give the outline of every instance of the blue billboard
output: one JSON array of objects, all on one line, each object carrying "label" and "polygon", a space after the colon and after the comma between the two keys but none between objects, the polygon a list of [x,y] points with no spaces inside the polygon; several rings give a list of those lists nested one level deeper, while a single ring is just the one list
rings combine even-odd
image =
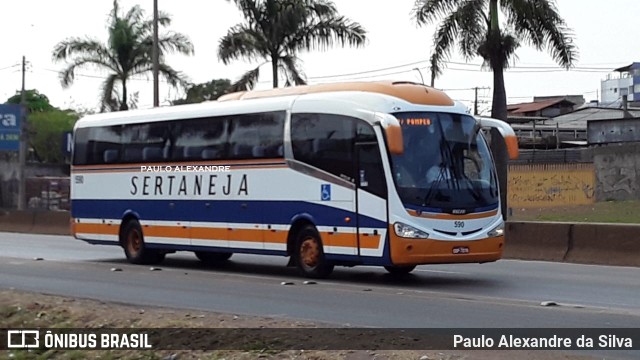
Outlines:
[{"label": "blue billboard", "polygon": [[0,150],[19,151],[20,137],[21,105],[13,104],[0,104]]}]

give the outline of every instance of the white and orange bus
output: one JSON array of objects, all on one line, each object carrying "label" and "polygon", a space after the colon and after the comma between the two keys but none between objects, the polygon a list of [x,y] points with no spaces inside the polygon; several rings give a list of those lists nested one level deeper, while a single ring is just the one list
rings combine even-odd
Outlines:
[{"label": "white and orange bus", "polygon": [[500,132],[511,157],[518,156],[514,132],[504,121],[474,118],[442,92],[419,84],[403,82],[366,82],[316,85],[229,94],[214,102],[92,115],[78,121],[74,130],[71,200],[73,236],[90,243],[120,245],[131,263],[157,263],[168,253],[192,250],[200,260],[213,263],[228,260],[233,252],[288,256],[306,277],[329,276],[335,265],[380,265],[392,273],[408,273],[420,264],[492,262],[501,258],[504,243],[503,222],[495,164],[481,128],[490,127]]}]

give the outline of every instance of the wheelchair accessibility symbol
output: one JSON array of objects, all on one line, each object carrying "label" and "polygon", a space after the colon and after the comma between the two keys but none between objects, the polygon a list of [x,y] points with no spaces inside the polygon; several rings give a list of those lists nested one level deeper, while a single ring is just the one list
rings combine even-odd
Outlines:
[{"label": "wheelchair accessibility symbol", "polygon": [[321,200],[324,201],[330,201],[331,199],[331,189],[330,184],[322,184],[321,187]]}]

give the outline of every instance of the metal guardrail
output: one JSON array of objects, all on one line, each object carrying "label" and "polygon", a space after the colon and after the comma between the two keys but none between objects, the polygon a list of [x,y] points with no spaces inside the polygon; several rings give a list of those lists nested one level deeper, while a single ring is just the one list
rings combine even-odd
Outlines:
[{"label": "metal guardrail", "polygon": [[593,161],[592,151],[587,148],[580,148],[576,149],[554,149],[550,150],[530,149],[520,149],[519,159],[510,161],[510,163],[519,164],[544,163],[589,163]]}]

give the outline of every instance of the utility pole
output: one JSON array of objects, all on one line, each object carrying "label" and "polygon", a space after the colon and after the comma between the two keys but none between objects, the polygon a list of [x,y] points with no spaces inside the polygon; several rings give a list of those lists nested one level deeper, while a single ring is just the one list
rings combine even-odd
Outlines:
[{"label": "utility pole", "polygon": [[154,97],[153,106],[158,108],[159,104],[159,49],[158,26],[158,0],[153,0],[153,42],[152,46],[153,76],[153,91]]},{"label": "utility pole", "polygon": [[475,95],[474,102],[474,115],[478,115],[478,90],[481,89],[481,90],[490,89],[487,87],[477,87],[477,86],[473,88],[474,90]]},{"label": "utility pole", "polygon": [[474,115],[478,115],[478,87],[475,87],[474,90],[475,90],[474,107]]},{"label": "utility pole", "polygon": [[25,55],[22,58],[22,74],[21,97],[21,102],[20,136],[19,157],[19,164],[18,175],[19,179],[18,192],[18,211],[26,210],[26,184],[25,171],[27,154],[28,150],[27,117],[26,96],[25,87],[26,60]]}]

